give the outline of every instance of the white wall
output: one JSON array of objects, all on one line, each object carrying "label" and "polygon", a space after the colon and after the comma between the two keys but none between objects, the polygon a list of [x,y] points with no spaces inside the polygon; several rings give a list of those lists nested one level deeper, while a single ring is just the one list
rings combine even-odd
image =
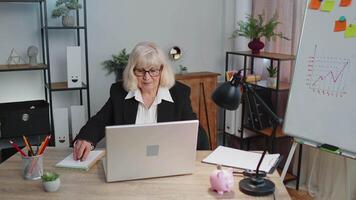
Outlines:
[{"label": "white wall", "polygon": [[[25,57],[28,46],[33,45],[39,46],[40,33],[39,24],[39,13],[37,8],[31,4],[0,3],[0,63],[5,65],[12,48],[15,48],[21,56]],[[44,99],[44,90],[40,73],[31,71],[33,72],[20,72],[16,73],[10,72],[4,72],[0,73],[0,102],[11,101],[34,99]]]},{"label": "white wall", "polygon": [[[225,51],[232,49],[232,41],[228,39],[234,27],[235,19],[235,0],[225,0],[221,1],[211,0],[181,0],[177,1],[169,0],[153,0],[149,1],[135,0],[104,0],[100,1],[94,0],[87,0],[90,84],[92,114],[98,111],[108,98],[110,85],[114,82],[114,75],[107,76],[100,63],[109,58],[111,54],[115,53],[124,48],[130,51],[137,42],[144,41],[155,41],[166,53],[174,45],[180,46],[183,51],[183,57],[171,65],[177,70],[180,64],[187,66],[189,71],[209,71],[223,73],[224,67]],[[22,55],[26,54],[27,47],[32,44],[40,47],[38,21],[38,8],[32,4],[0,3],[0,36],[1,40],[0,53],[0,63],[5,63],[11,48],[15,47]],[[7,72],[0,74],[0,102],[27,100],[35,98],[44,98],[41,72]],[[75,33],[67,30],[50,30],[51,68],[53,81],[66,81],[66,66],[65,50],[66,46],[75,44]],[[78,103],[78,94],[74,92],[59,92],[54,95],[55,108]],[[50,19],[50,24],[59,24],[59,20]],[[55,1],[49,0],[49,8],[51,9]]]}]

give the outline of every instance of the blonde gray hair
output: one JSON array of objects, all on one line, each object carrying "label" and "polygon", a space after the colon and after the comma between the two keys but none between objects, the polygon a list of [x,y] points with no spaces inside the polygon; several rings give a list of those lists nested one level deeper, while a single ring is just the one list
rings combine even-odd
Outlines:
[{"label": "blonde gray hair", "polygon": [[173,86],[175,82],[175,78],[174,73],[171,67],[168,63],[166,57],[162,51],[155,43],[151,42],[139,42],[134,48],[130,54],[129,60],[127,65],[123,73],[123,86],[126,91],[133,91],[137,89],[137,78],[134,73],[134,68],[138,66],[144,68],[154,66],[162,67],[160,79],[160,87],[165,87],[169,89]]}]

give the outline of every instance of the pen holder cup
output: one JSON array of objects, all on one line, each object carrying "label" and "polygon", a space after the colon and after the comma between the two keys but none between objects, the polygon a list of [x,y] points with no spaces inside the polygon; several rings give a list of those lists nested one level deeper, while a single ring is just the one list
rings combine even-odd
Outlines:
[{"label": "pen holder cup", "polygon": [[24,179],[31,180],[39,180],[43,174],[43,158],[42,154],[40,155],[27,157],[23,157],[22,161],[23,177]]}]

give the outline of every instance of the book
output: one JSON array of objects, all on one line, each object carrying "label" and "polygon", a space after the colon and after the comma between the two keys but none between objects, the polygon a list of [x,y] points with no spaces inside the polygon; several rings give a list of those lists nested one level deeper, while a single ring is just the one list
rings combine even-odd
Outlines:
[{"label": "book", "polygon": [[[205,163],[215,164],[219,164],[225,166],[242,169],[251,170],[256,170],[259,161],[262,155],[261,153],[252,152],[220,146],[210,154],[204,159],[201,161]],[[266,154],[262,162],[259,170],[267,173],[271,173],[275,167],[279,160],[280,154]]]},{"label": "book", "polygon": [[72,153],[62,160],[55,165],[57,167],[66,168],[79,169],[87,171],[99,160],[105,155],[105,151],[103,150],[94,150],[90,152],[86,160],[84,161],[79,161],[81,160],[75,161],[73,158],[73,153]]},{"label": "book", "polygon": [[247,82],[252,83],[256,83],[261,80],[261,76],[259,75],[247,75],[247,76],[245,80]]}]

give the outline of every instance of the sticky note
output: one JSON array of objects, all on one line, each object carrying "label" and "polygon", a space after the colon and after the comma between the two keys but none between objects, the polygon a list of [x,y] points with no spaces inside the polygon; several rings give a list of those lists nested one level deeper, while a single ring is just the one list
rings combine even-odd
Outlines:
[{"label": "sticky note", "polygon": [[334,9],[335,3],[335,1],[333,0],[326,0],[322,5],[322,6],[321,10],[323,11],[330,12]]},{"label": "sticky note", "polygon": [[341,0],[339,6],[342,7],[347,7],[351,5],[352,0]]},{"label": "sticky note", "polygon": [[311,0],[309,4],[309,7],[310,9],[319,10],[319,9],[321,5],[321,0]]},{"label": "sticky note", "polygon": [[356,24],[350,24],[346,29],[344,35],[345,39],[346,38],[356,37]]},{"label": "sticky note", "polygon": [[336,32],[345,31],[346,29],[347,23],[346,25],[346,20],[340,21],[341,20],[337,20],[336,22],[335,20],[334,32]]}]

